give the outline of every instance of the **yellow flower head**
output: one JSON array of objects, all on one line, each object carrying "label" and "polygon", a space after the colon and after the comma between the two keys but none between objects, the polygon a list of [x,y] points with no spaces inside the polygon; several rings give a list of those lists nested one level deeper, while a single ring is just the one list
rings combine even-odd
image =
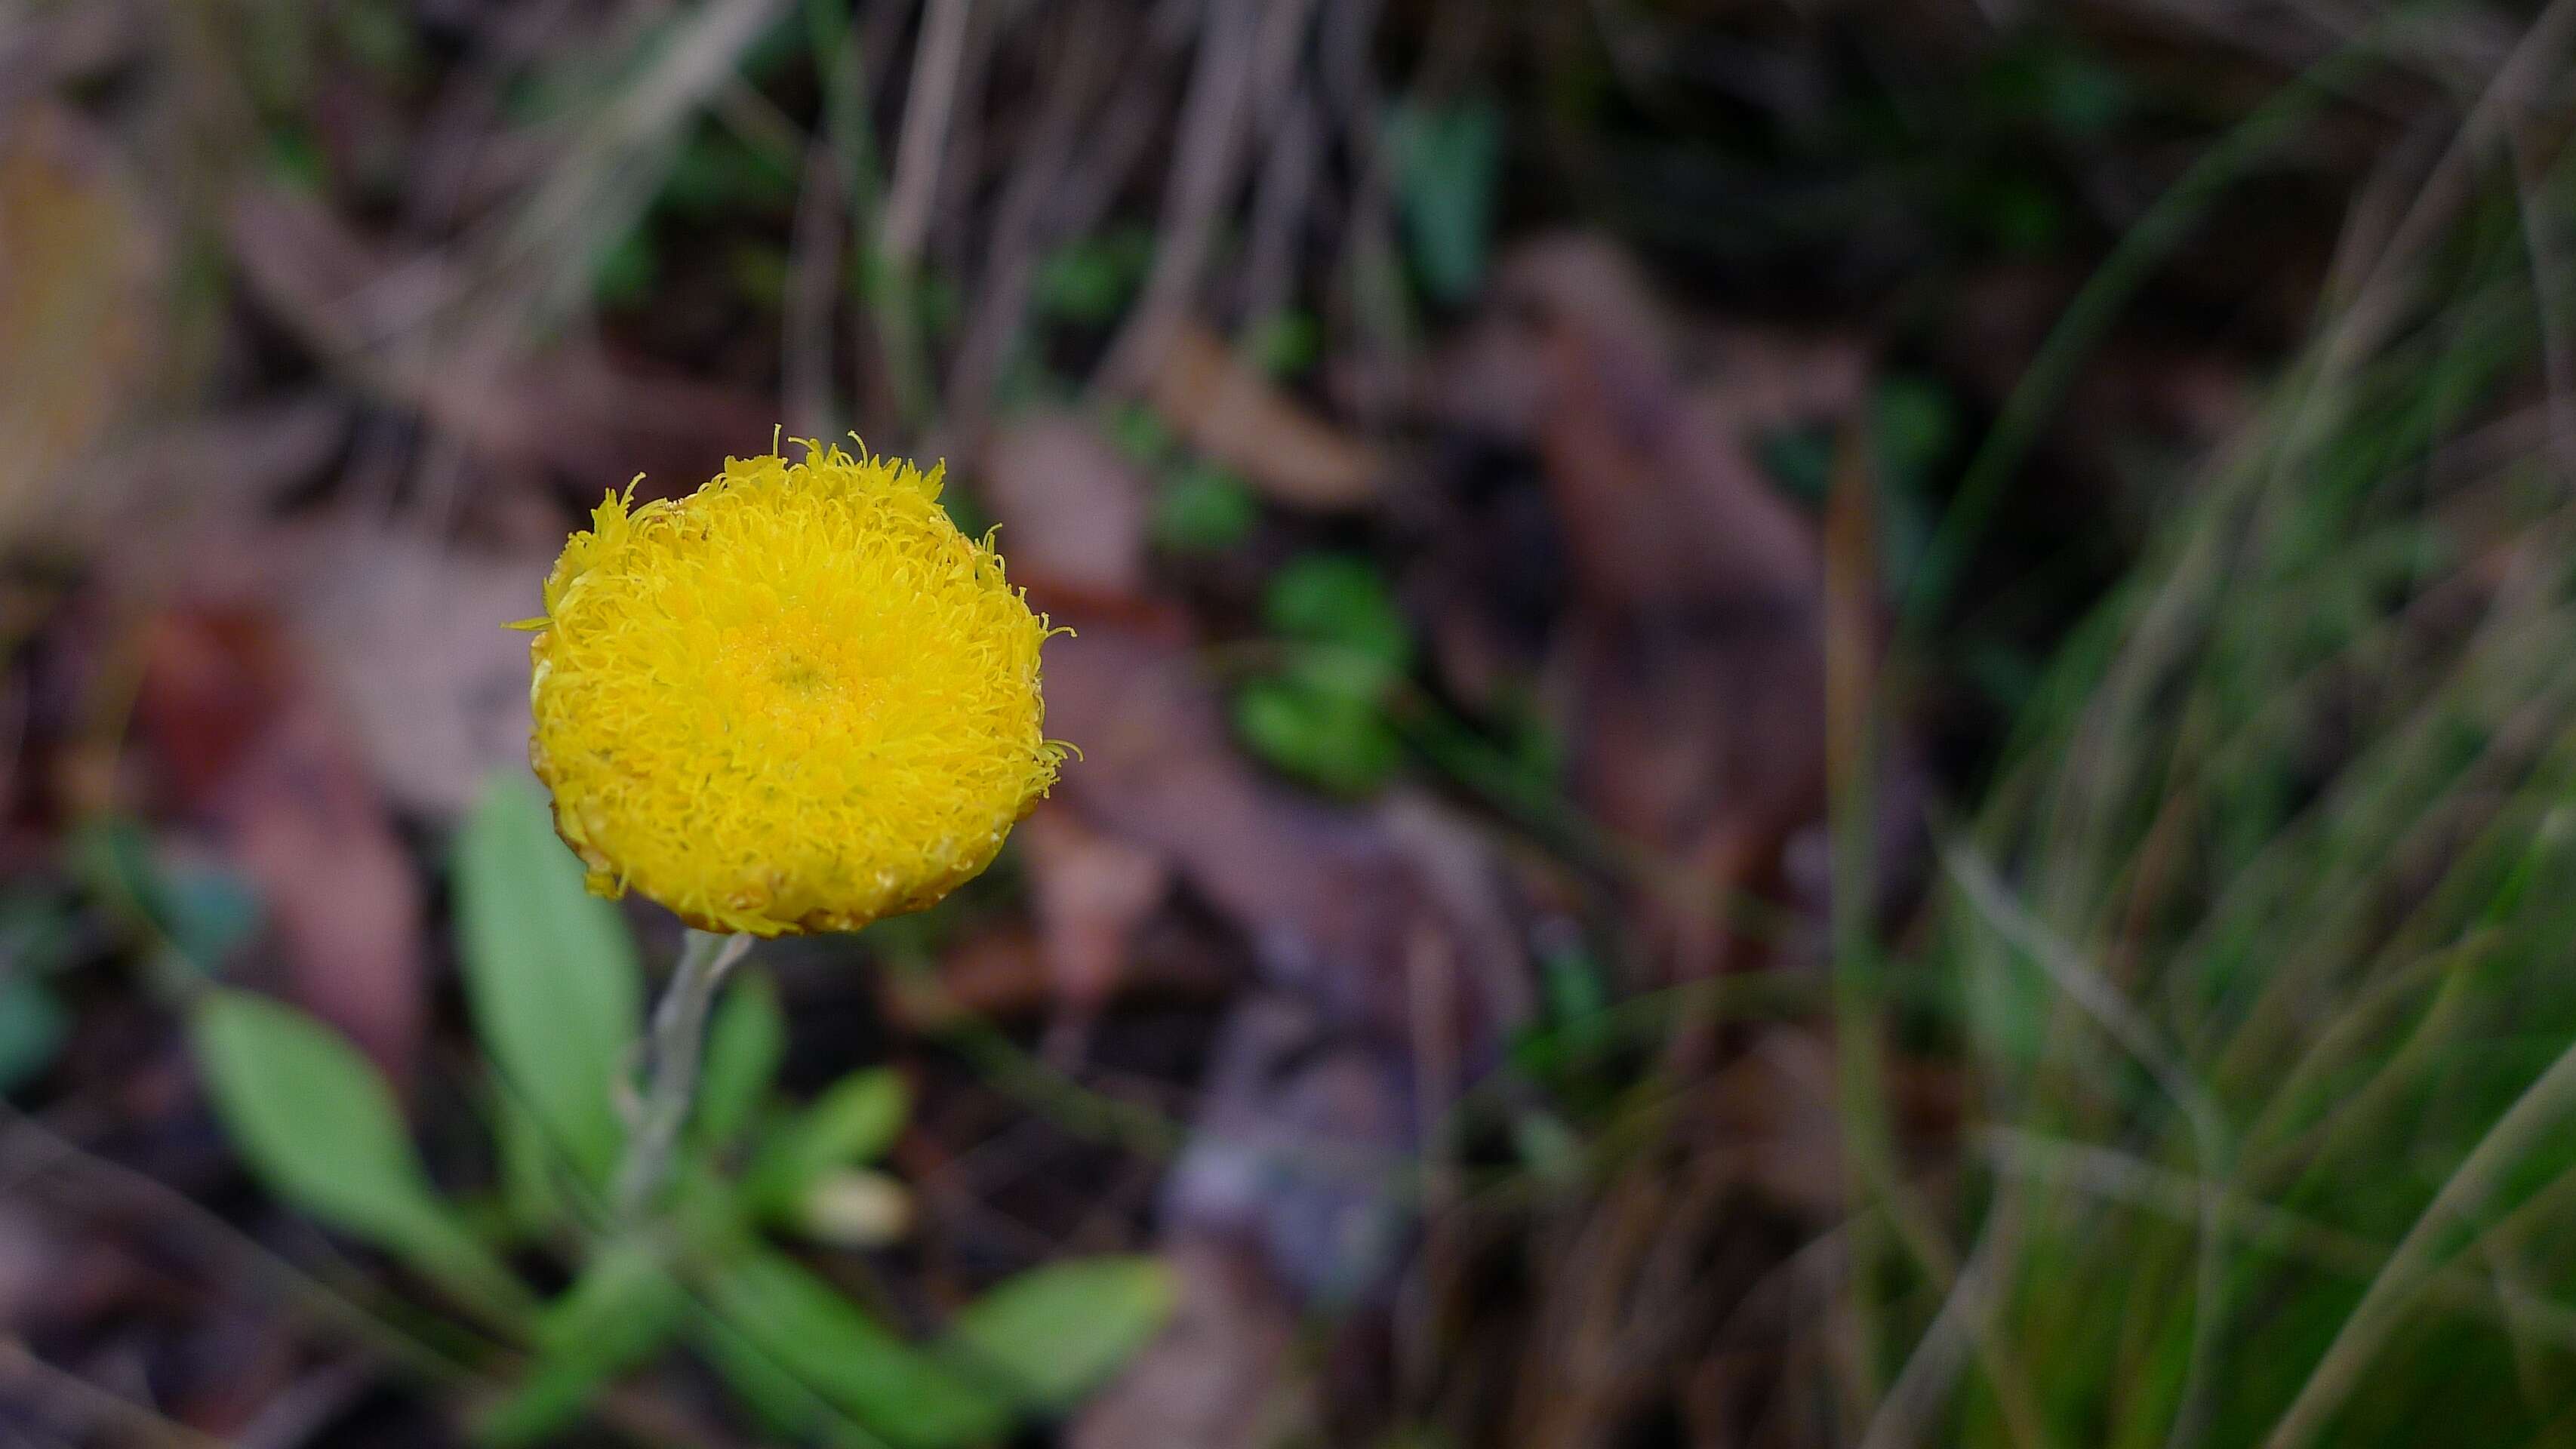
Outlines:
[{"label": "yellow flower head", "polygon": [[691,497],[636,506],[613,492],[568,544],[545,586],[546,617],[535,622],[532,763],[552,791],[558,832],[589,866],[591,889],[607,896],[636,888],[700,928],[761,934],[848,929],[931,904],[990,864],[1009,830],[1054,781],[1062,748],[1043,738],[1039,654],[1049,628],[1006,583],[999,553],[962,535],[937,502],[942,471],[809,445],[806,459],[739,458]]}]

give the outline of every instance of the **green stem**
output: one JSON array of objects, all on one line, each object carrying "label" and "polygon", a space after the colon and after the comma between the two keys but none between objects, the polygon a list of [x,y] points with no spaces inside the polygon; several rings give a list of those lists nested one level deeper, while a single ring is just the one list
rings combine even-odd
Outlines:
[{"label": "green stem", "polygon": [[620,1217],[631,1220],[639,1215],[663,1186],[694,1095],[707,1019],[725,975],[753,943],[750,935],[710,933],[691,928],[687,933],[680,959],[654,1013],[650,1034],[646,1095],[617,1184],[616,1202]]}]

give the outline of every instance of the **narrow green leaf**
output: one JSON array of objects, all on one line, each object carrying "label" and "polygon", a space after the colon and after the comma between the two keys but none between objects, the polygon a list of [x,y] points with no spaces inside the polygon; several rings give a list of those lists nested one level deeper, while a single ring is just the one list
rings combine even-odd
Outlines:
[{"label": "narrow green leaf", "polygon": [[764,971],[746,970],[729,986],[714,1013],[692,1126],[697,1139],[711,1148],[719,1148],[741,1134],[772,1087],[786,1051],[787,1027],[774,984]]},{"label": "narrow green leaf", "polygon": [[639,1244],[611,1244],[595,1257],[568,1291],[547,1305],[537,1327],[538,1356],[516,1390],[478,1424],[478,1438],[499,1445],[527,1444],[543,1439],[576,1419],[603,1386],[657,1352],[670,1338],[687,1310],[689,1297],[658,1255]]},{"label": "narrow green leaf", "polygon": [[441,1204],[410,1141],[390,1091],[373,1065],[322,1024],[296,1009],[242,991],[210,988],[200,999],[193,1018],[194,1041],[217,1112],[250,1169],[280,1198],[331,1225],[393,1252],[470,1303],[506,1319],[526,1308],[526,1292]]},{"label": "narrow green leaf", "polygon": [[573,1165],[560,1154],[554,1140],[508,1083],[495,1083],[490,1118],[495,1145],[503,1206],[513,1234],[532,1239],[569,1224],[573,1216],[567,1181]]},{"label": "narrow green leaf", "polygon": [[771,1437],[788,1442],[830,1445],[835,1449],[888,1449],[888,1441],[858,1424],[769,1355],[760,1345],[713,1313],[689,1318],[684,1329],[691,1344],[717,1372]]},{"label": "narrow green leaf", "polygon": [[943,1343],[943,1353],[980,1381],[1006,1385],[1023,1408],[1036,1412],[1062,1412],[1108,1380],[1162,1330],[1176,1303],[1177,1289],[1169,1267],[1156,1257],[1126,1256],[1074,1260],[1042,1266],[1002,1283],[961,1313]]},{"label": "narrow green leaf", "polygon": [[766,1209],[788,1211],[822,1175],[833,1170],[874,1160],[893,1144],[910,1112],[910,1094],[902,1077],[892,1069],[880,1068],[847,1075],[824,1092],[812,1105],[779,1128],[764,1147],[752,1176],[752,1190]]},{"label": "narrow green leaf", "polygon": [[[782,1254],[758,1252],[725,1269],[709,1283],[709,1294],[726,1324],[771,1364],[887,1440],[910,1449],[943,1449],[992,1441],[1008,1427],[1012,1415],[1002,1399],[975,1386],[864,1313],[830,1285]],[[775,1404],[779,1386],[764,1372],[747,1375],[754,1381],[739,1384],[748,1395]]]},{"label": "narrow green leaf", "polygon": [[640,970],[633,942],[613,907],[584,890],[582,866],[553,833],[547,804],[532,782],[504,777],[490,786],[464,825],[457,853],[458,932],[467,993],[477,1031],[491,1057],[555,1146],[592,1181],[603,1182],[614,1169],[624,1133],[614,1108],[613,1085],[641,1028]]}]

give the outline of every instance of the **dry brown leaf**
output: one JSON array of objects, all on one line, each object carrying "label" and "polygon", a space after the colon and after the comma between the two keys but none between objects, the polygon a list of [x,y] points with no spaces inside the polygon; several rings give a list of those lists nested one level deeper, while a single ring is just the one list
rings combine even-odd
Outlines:
[{"label": "dry brown leaf", "polygon": [[152,370],[164,263],[162,252],[109,144],[75,113],[39,100],[0,120],[0,340],[0,540],[18,542],[35,529],[63,530],[62,504],[77,504],[86,519],[103,500],[95,478],[75,486],[68,475],[131,410]]},{"label": "dry brown leaf", "polygon": [[532,353],[517,334],[517,318],[486,303],[475,313],[459,270],[438,256],[396,255],[361,238],[320,204],[281,189],[245,193],[228,216],[227,239],[252,294],[328,360],[388,400],[417,409],[448,434],[490,457],[543,463],[605,487],[644,471],[662,491],[695,487],[730,454],[765,448],[775,425],[775,406],[747,394],[622,362],[597,346],[572,340]]},{"label": "dry brown leaf", "polygon": [[1000,429],[985,447],[979,472],[987,504],[1008,523],[1004,544],[1015,576],[1105,595],[1131,595],[1143,592],[1146,564],[1147,484],[1123,455],[1081,417],[1067,413],[1048,413],[1022,419]]},{"label": "dry brown leaf", "polygon": [[83,470],[83,488],[97,504],[123,504],[116,509],[100,508],[118,545],[99,559],[102,565],[148,584],[205,547],[205,530],[238,526],[242,519],[262,516],[280,495],[312,481],[340,450],[349,433],[354,410],[347,401],[318,391],[300,397],[161,422],[117,442]]},{"label": "dry brown leaf", "polygon": [[1039,811],[1019,829],[1034,889],[1034,908],[1043,932],[1043,955],[1057,1002],[1077,1018],[1093,1015],[1110,998],[1127,970],[1137,932],[1169,893],[1173,875],[1163,856],[1095,828],[1072,811]]},{"label": "dry brown leaf", "polygon": [[1492,862],[1474,840],[1416,801],[1365,812],[1319,804],[1257,774],[1231,747],[1216,693],[1195,655],[1178,643],[1080,620],[1082,633],[1049,648],[1050,729],[1082,746],[1047,810],[1077,813],[1085,827],[1158,861],[1242,931],[1254,950],[1260,985],[1237,1000],[1217,1044],[1189,1149],[1172,1173],[1166,1207],[1171,1230],[1225,1231],[1262,1246],[1266,1263],[1302,1294],[1366,1293],[1396,1261],[1411,1204],[1403,1180],[1419,1121],[1416,1093],[1444,1094],[1493,1063],[1533,999],[1521,938],[1505,917]]},{"label": "dry brown leaf", "polygon": [[1051,1006],[1054,992],[1037,932],[1014,924],[980,930],[941,952],[935,982],[910,973],[881,973],[880,997],[890,1018],[906,1030],[929,1033],[951,1028],[970,1018],[1004,1019]]},{"label": "dry brown leaf", "polygon": [[1347,1018],[1400,1029],[1407,1010],[1399,962],[1408,922],[1421,907],[1419,886],[1394,844],[1363,815],[1313,802],[1259,776],[1233,749],[1219,699],[1187,648],[1075,616],[1078,634],[1048,645],[1049,730],[1081,747],[1085,757],[1069,765],[1057,792],[1093,826],[1170,861],[1180,877],[1251,936],[1272,979],[1314,992]]},{"label": "dry brown leaf", "polygon": [[1519,350],[1536,406],[1531,422],[1580,593],[1609,606],[1675,609],[1719,600],[1802,607],[1813,598],[1820,570],[1813,528],[1768,482],[1732,409],[1709,401],[1683,374],[1670,332],[1642,275],[1603,242],[1569,238],[1523,249],[1500,268],[1491,326],[1502,329],[1497,346]]},{"label": "dry brown leaf", "polygon": [[1147,390],[1155,409],[1200,453],[1241,473],[1266,495],[1283,504],[1305,509],[1336,510],[1364,507],[1376,499],[1388,468],[1380,449],[1327,423],[1244,364],[1218,335],[1194,324],[1174,328]]},{"label": "dry brown leaf", "polygon": [[258,889],[285,957],[295,998],[352,1039],[402,1084],[418,1048],[424,1013],[423,908],[418,880],[346,728],[274,617],[247,609],[199,608],[166,612],[147,627],[137,718],[174,812],[201,828]]},{"label": "dry brown leaf", "polygon": [[[1219,688],[1183,627],[1130,596],[1102,597],[1107,573],[1090,572],[1090,589],[1035,588],[1033,600],[1078,631],[1048,646],[1049,731],[1082,748],[1029,830],[1051,978],[1087,995],[1116,973],[1171,877],[1234,925],[1252,947],[1260,983],[1231,1012],[1191,1147],[1174,1173],[1167,1224],[1181,1235],[1218,1225],[1262,1246],[1265,1262],[1304,1291],[1364,1291],[1388,1267],[1408,1209],[1401,1171],[1418,1121],[1409,1100],[1417,1084],[1490,1063],[1530,1002],[1526,960],[1477,843],[1425,807],[1364,811],[1324,804],[1261,774],[1234,747]],[[1047,552],[1044,519],[1063,499],[1008,485],[991,495],[1021,559],[1080,574]],[[1028,975],[997,945],[953,974],[981,990]],[[1320,1145],[1333,1170],[1281,1180],[1274,1164]],[[1155,1431],[1135,1442],[1197,1443]]]},{"label": "dry brown leaf", "polygon": [[552,560],[546,557],[485,554],[444,547],[415,535],[343,525],[315,533],[300,551],[307,562],[297,587],[279,592],[335,700],[352,722],[373,776],[400,806],[442,818],[461,814],[494,773],[525,766],[530,731],[528,636],[505,626],[541,612],[540,585]]},{"label": "dry brown leaf", "polygon": [[505,626],[540,612],[541,583],[553,556],[525,541],[489,548],[444,545],[421,535],[338,513],[280,526],[207,517],[183,529],[147,528],[121,540],[101,570],[116,592],[145,599],[251,601],[287,626],[310,660],[317,686],[344,718],[374,780],[399,809],[441,819],[460,813],[494,772],[524,768],[529,734],[527,636]]},{"label": "dry brown leaf", "polygon": [[1609,828],[1684,866],[1690,889],[1649,903],[1671,969],[1686,976],[1721,966],[1733,946],[1720,925],[1727,895],[1743,889],[1776,895],[1782,845],[1821,805],[1823,792],[1822,555],[1814,526],[1771,486],[1753,454],[1759,431],[1793,419],[1802,403],[1829,417],[1856,401],[1866,369],[1848,346],[1748,332],[1720,333],[1713,376],[1692,376],[1684,332],[1628,256],[1604,241],[1576,235],[1524,245],[1499,266],[1490,304],[1437,368],[1431,397],[1453,424],[1535,454],[1568,570],[1568,608],[1555,639],[1551,692],[1571,746],[1576,795]]},{"label": "dry brown leaf", "polygon": [[1174,1234],[1206,1233],[1261,1246],[1266,1270],[1304,1301],[1365,1297],[1402,1261],[1412,1219],[1424,1204],[1412,1188],[1420,1125],[1440,1109],[1421,1105],[1416,1089],[1443,1064],[1412,1042],[1333,1017],[1295,992],[1265,989],[1239,998],[1217,1035],[1187,1149],[1171,1169],[1162,1195],[1165,1228]]}]

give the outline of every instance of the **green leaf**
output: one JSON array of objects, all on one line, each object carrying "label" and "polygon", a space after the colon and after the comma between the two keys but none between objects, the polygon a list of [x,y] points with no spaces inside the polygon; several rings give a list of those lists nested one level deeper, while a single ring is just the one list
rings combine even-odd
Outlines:
[{"label": "green leaf", "polygon": [[728,214],[775,212],[792,208],[799,179],[766,149],[748,144],[734,134],[711,123],[688,134],[673,157],[656,205],[678,216],[695,219]]},{"label": "green leaf", "polygon": [[604,1182],[614,1168],[623,1138],[612,1089],[641,1030],[640,970],[633,942],[614,908],[585,891],[581,864],[553,833],[547,803],[532,782],[504,777],[490,786],[465,823],[457,851],[458,935],[469,1004],[484,1048],[552,1142],[592,1182]]},{"label": "green leaf", "polygon": [[1413,649],[1410,626],[1380,572],[1370,561],[1355,555],[1303,554],[1282,567],[1270,582],[1264,601],[1264,621],[1278,634],[1296,641],[1329,646],[1380,663],[1393,673],[1409,667]]},{"label": "green leaf", "polygon": [[1169,425],[1159,413],[1141,405],[1130,405],[1111,412],[1107,420],[1111,439],[1131,460],[1148,465],[1158,465],[1177,450],[1178,442]]},{"label": "green leaf", "polygon": [[155,980],[175,993],[192,992],[197,984],[214,976],[227,954],[257,929],[261,903],[245,883],[225,872],[213,868],[165,867],[142,825],[129,818],[109,816],[87,821],[75,829],[66,845],[69,864],[90,891],[112,911],[159,937],[162,948],[156,966],[166,968]]},{"label": "green leaf", "polygon": [[1078,239],[1055,249],[1041,260],[1032,283],[1032,309],[1039,317],[1087,326],[1105,326],[1117,318],[1150,267],[1154,242],[1151,233],[1139,227],[1124,227],[1093,237]]},{"label": "green leaf", "polygon": [[323,1024],[294,1008],[244,992],[218,988],[203,993],[193,1015],[194,1042],[217,1112],[248,1166],[276,1196],[325,1222],[391,1251],[466,1300],[507,1320],[527,1307],[526,1292],[439,1202],[406,1132],[392,1095],[376,1068]]},{"label": "green leaf", "polygon": [[1234,724],[1248,747],[1268,764],[1321,789],[1348,797],[1361,797],[1378,790],[1401,763],[1404,747],[1373,700],[1320,680],[1313,672],[1301,669],[1288,677],[1247,681],[1234,700]]},{"label": "green leaf", "polygon": [[619,311],[637,308],[651,295],[661,265],[648,222],[638,222],[597,253],[593,263],[592,286],[595,299],[604,310]]},{"label": "green leaf", "polygon": [[531,1444],[562,1428],[578,1417],[601,1387],[658,1351],[675,1331],[689,1305],[689,1297],[657,1254],[638,1244],[616,1242],[595,1257],[568,1291],[547,1305],[536,1327],[537,1357],[515,1391],[478,1424],[478,1437],[492,1444]]},{"label": "green leaf", "polygon": [[256,933],[262,918],[262,905],[256,892],[241,878],[220,868],[173,866],[161,870],[158,897],[164,929],[184,956],[203,971],[213,975],[232,953]]},{"label": "green leaf", "polygon": [[714,1013],[691,1131],[710,1150],[723,1148],[747,1127],[773,1085],[787,1048],[787,1027],[774,985],[765,971],[745,970],[726,990]]},{"label": "green leaf", "polygon": [[523,1238],[534,1238],[573,1221],[565,1176],[572,1167],[558,1152],[547,1130],[537,1121],[531,1109],[505,1084],[495,1084],[491,1120],[499,1172],[502,1205],[511,1234]]},{"label": "green leaf", "polygon": [[823,1093],[810,1107],[780,1127],[765,1145],[752,1176],[752,1191],[764,1208],[774,1213],[793,1213],[815,1181],[830,1171],[874,1160],[892,1145],[910,1114],[910,1094],[904,1079],[890,1068],[879,1068],[846,1075]]},{"label": "green leaf", "polygon": [[1163,488],[1155,502],[1151,531],[1157,543],[1168,551],[1183,554],[1219,552],[1237,545],[1250,535],[1259,520],[1259,503],[1248,486],[1238,475],[1212,464],[1189,468]]},{"label": "green leaf", "polygon": [[1323,331],[1319,321],[1310,311],[1290,310],[1269,316],[1251,327],[1245,347],[1258,368],[1274,378],[1291,378],[1309,371],[1320,357],[1323,349]]},{"label": "green leaf", "polygon": [[1309,554],[1288,562],[1272,579],[1264,600],[1264,620],[1277,635],[1300,645],[1280,674],[1247,682],[1234,700],[1234,723],[1248,746],[1272,765],[1317,787],[1346,796],[1363,796],[1381,787],[1403,759],[1402,742],[1385,717],[1381,702],[1410,666],[1414,650],[1410,626],[1379,571],[1368,559],[1350,555]]},{"label": "green leaf", "polygon": [[[693,1317],[684,1328],[695,1347],[772,1437],[783,1439],[809,1439],[836,1444],[848,1441],[852,1436],[835,1432],[832,1421],[840,1417],[825,1399],[770,1356],[758,1343],[714,1314]],[[867,1433],[863,1441],[868,1449],[883,1449],[876,1436]]]},{"label": "green leaf", "polygon": [[0,976],[0,1093],[11,1091],[31,1080],[51,1064],[69,1030],[69,1016],[50,990],[21,969]]},{"label": "green leaf", "polygon": [[1005,1401],[965,1380],[861,1311],[837,1290],[782,1254],[758,1251],[715,1276],[707,1289],[724,1322],[767,1362],[738,1363],[734,1353],[718,1360],[748,1397],[777,1409],[781,1395],[765,1369],[775,1367],[884,1438],[908,1449],[941,1449],[990,1441],[1007,1429],[1012,1415]]},{"label": "green leaf", "polygon": [[1503,112],[1491,101],[1474,100],[1436,107],[1406,102],[1390,115],[1386,134],[1400,210],[1415,267],[1430,295],[1444,302],[1461,303],[1473,293],[1483,276],[1502,150]]},{"label": "green leaf", "polygon": [[206,993],[195,1015],[195,1043],[225,1125],[248,1163],[279,1196],[338,1227],[392,1247],[422,1215],[440,1211],[386,1084],[374,1066],[319,1022],[292,1007],[239,991],[217,988]]},{"label": "green leaf", "polygon": [[942,1348],[977,1375],[1010,1386],[1023,1408],[1037,1412],[1061,1412],[1109,1379],[1162,1329],[1176,1304],[1177,1288],[1169,1267],[1156,1257],[1095,1257],[1046,1265],[1006,1281],[968,1307],[951,1327]]}]

